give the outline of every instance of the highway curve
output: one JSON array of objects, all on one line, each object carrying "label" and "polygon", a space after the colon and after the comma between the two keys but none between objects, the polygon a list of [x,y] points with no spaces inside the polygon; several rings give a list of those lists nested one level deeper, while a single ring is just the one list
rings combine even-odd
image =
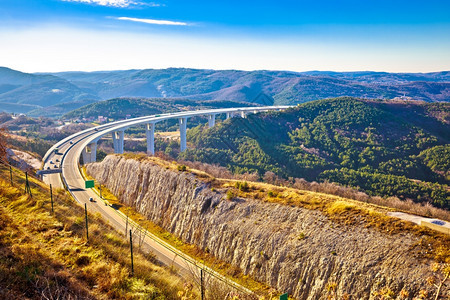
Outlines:
[{"label": "highway curve", "polygon": [[[114,227],[117,231],[125,233],[126,223],[126,217],[120,212],[108,205],[91,189],[84,189],[85,181],[79,169],[79,158],[84,147],[94,140],[113,130],[156,120],[163,120],[171,118],[188,117],[210,113],[224,113],[232,111],[243,111],[241,110],[255,111],[256,108],[235,108],[233,109],[220,109],[178,113],[144,117],[110,123],[85,130],[69,137],[54,145],[47,153],[44,157],[44,169],[58,167],[62,167],[62,173],[44,175],[43,180],[54,187],[65,187],[79,204],[83,206],[86,202],[89,213],[98,213]],[[242,292],[251,293],[249,290],[231,281],[214,271],[196,261],[145,230],[145,238],[142,244],[143,248],[154,253],[158,260],[166,265],[175,267],[183,277],[188,277],[193,275],[194,272],[197,277],[202,268],[205,273],[227,283]],[[265,107],[266,110],[283,109],[287,107]],[[91,196],[95,200],[92,202],[88,201]],[[130,223],[128,229],[130,226],[137,226],[136,224]],[[59,149],[56,154],[54,149]],[[263,108],[259,107],[256,109],[260,110]]]}]

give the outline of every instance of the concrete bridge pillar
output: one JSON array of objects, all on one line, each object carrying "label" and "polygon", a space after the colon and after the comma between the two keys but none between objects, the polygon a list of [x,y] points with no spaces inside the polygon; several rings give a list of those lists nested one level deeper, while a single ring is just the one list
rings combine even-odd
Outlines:
[{"label": "concrete bridge pillar", "polygon": [[154,155],[155,150],[154,149],[154,139],[155,123],[148,123],[146,127],[146,131],[147,147],[147,154],[150,155]]},{"label": "concrete bridge pillar", "polygon": [[209,128],[213,127],[215,124],[215,114],[211,114],[209,115],[208,116],[208,124]]},{"label": "concrete bridge pillar", "polygon": [[242,118],[246,118],[246,112],[244,111],[240,111],[240,115]]},{"label": "concrete bridge pillar", "polygon": [[89,143],[90,153],[90,162],[96,162],[97,146],[97,141],[95,141],[90,144]]},{"label": "concrete bridge pillar", "polygon": [[123,130],[121,131],[117,131],[112,133],[113,137],[113,140],[114,152],[119,154],[123,154],[124,150],[124,132]]},{"label": "concrete bridge pillar", "polygon": [[83,163],[84,164],[90,163],[91,156],[89,152],[88,151],[88,146],[87,146],[83,149],[82,153]]},{"label": "concrete bridge pillar", "polygon": [[84,148],[82,152],[83,162],[85,164],[93,162],[96,162],[97,145],[97,141],[93,141],[93,142],[89,144]]},{"label": "concrete bridge pillar", "polygon": [[180,132],[180,148],[181,152],[185,151],[187,146],[186,145],[186,139],[187,123],[187,119],[186,117],[184,118],[179,118]]}]

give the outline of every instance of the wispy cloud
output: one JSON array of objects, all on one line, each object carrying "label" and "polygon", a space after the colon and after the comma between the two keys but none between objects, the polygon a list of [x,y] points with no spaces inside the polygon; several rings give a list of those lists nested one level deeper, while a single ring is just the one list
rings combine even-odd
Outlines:
[{"label": "wispy cloud", "polygon": [[180,22],[165,20],[145,19],[137,18],[123,17],[119,17],[116,19],[121,20],[136,22],[139,22],[148,24],[161,25],[181,26],[188,26],[189,24],[184,22]]},{"label": "wispy cloud", "polygon": [[156,7],[161,5],[156,3],[151,2],[151,3],[137,1],[129,0],[63,0],[61,1],[72,2],[77,2],[96,5],[113,7],[117,7],[124,8],[132,6],[151,6]]}]

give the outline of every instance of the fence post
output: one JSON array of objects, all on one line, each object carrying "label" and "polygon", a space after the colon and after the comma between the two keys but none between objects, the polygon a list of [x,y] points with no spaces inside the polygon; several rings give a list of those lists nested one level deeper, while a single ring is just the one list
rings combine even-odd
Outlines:
[{"label": "fence post", "polygon": [[86,232],[86,236],[87,242],[89,238],[88,235],[88,222],[87,209],[87,205],[85,202],[85,216]]},{"label": "fence post", "polygon": [[25,189],[25,193],[28,193],[32,199],[32,194],[31,189],[29,183],[28,176],[27,172],[25,172],[26,178]]},{"label": "fence post", "polygon": [[50,189],[51,203],[51,210],[53,214],[54,212],[53,197],[52,192],[52,186],[50,183]]},{"label": "fence post", "polygon": [[203,269],[199,270],[201,271],[200,273],[201,277],[200,275],[201,292],[201,299],[204,300],[204,282],[203,273]]},{"label": "fence post", "polygon": [[125,234],[125,238],[127,238],[128,226],[128,216],[127,214],[126,223]]},{"label": "fence post", "polygon": [[131,275],[134,276],[134,270],[133,253],[133,248],[132,235],[132,231],[130,228],[130,243],[131,259]]}]

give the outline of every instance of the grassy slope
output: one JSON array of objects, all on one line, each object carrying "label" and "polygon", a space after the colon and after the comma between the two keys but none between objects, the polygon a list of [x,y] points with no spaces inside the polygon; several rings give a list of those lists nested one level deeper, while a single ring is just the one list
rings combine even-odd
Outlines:
[{"label": "grassy slope", "polygon": [[146,297],[153,299],[175,299],[181,284],[180,279],[167,270],[152,263],[152,258],[135,252],[135,276],[130,278],[129,263],[129,247],[122,237],[96,216],[89,215],[89,242],[85,241],[84,211],[68,197],[63,190],[55,192],[55,214],[50,213],[49,189],[38,181],[32,178],[32,199],[23,193],[24,179],[20,171],[14,170],[14,187],[9,186],[9,173],[1,164],[0,175],[0,299],[31,299],[80,297],[90,299],[136,299]]}]

